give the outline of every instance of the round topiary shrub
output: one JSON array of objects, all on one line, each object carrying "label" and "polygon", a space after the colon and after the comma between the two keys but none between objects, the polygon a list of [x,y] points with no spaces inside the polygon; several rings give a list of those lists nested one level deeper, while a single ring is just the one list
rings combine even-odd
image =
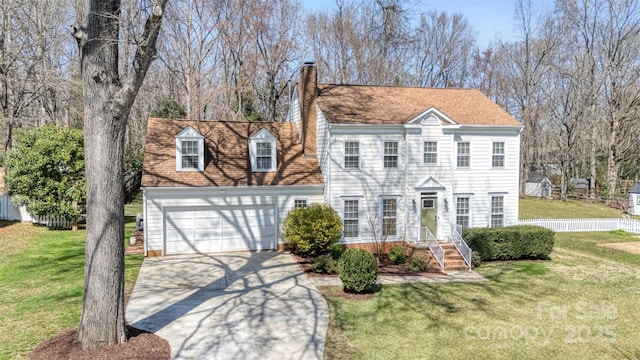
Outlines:
[{"label": "round topiary shrub", "polygon": [[405,251],[404,247],[401,245],[395,245],[391,247],[391,248],[388,255],[390,261],[395,264],[400,264],[405,262],[405,255],[404,251]]},{"label": "round topiary shrub", "polygon": [[342,256],[339,263],[339,276],[343,284],[345,292],[360,293],[370,290],[377,280],[377,275],[378,265],[374,255],[363,249],[352,248],[345,251]]},{"label": "round topiary shrub", "polygon": [[316,257],[327,253],[336,246],[341,236],[342,230],[342,222],[338,214],[334,209],[327,205],[321,204],[313,204],[307,207],[294,209],[289,212],[283,226],[283,235],[286,247],[293,252],[301,256],[308,257]]}]

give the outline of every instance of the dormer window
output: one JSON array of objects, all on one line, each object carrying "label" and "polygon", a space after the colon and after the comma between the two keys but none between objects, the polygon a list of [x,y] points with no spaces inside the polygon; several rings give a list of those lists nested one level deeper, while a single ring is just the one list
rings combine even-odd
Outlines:
[{"label": "dormer window", "polygon": [[188,126],[176,136],[176,171],[204,171],[204,137],[190,126]]},{"label": "dormer window", "polygon": [[270,132],[265,129],[261,129],[249,139],[249,145],[252,169],[253,172],[269,172],[276,171],[277,166],[276,157],[276,139]]}]

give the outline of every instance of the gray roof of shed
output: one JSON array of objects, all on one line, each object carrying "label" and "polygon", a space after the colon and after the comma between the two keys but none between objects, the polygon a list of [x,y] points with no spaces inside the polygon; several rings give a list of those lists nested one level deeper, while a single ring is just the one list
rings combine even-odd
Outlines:
[{"label": "gray roof of shed", "polygon": [[633,193],[640,194],[640,183],[636,182],[632,188],[630,189],[629,193]]}]

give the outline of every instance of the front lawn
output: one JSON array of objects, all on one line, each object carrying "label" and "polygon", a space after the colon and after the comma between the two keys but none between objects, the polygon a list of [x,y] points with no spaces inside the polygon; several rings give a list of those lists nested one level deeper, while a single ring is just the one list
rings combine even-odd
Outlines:
[{"label": "front lawn", "polygon": [[347,300],[337,296],[337,288],[321,288],[330,305],[331,317],[325,355],[331,359],[429,359],[433,358],[530,359],[597,359],[638,358],[640,354],[640,286],[640,256],[598,247],[594,243],[630,241],[634,237],[618,232],[605,233],[578,233],[556,234],[557,244],[550,261],[522,261],[485,263],[476,270],[490,281],[478,283],[410,284],[384,287],[371,300]]},{"label": "front lawn", "polygon": [[[0,255],[0,325],[0,359],[23,359],[40,342],[64,330],[77,327],[81,309],[83,286],[85,231],[65,231],[51,230],[26,223],[15,223],[0,221],[0,237],[4,248]],[[131,293],[142,260],[142,255],[126,256],[125,291]]]},{"label": "front lawn", "polygon": [[548,218],[619,218],[624,215],[623,211],[608,207],[602,203],[576,200],[570,200],[566,201],[534,198],[520,198],[519,203],[519,219],[525,219]]}]

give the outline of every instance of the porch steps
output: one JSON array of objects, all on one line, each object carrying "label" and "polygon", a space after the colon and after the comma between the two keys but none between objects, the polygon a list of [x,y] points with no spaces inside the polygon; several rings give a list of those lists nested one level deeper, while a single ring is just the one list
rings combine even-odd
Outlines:
[{"label": "porch steps", "polygon": [[[439,241],[439,243],[445,252],[445,267],[444,272],[462,270],[468,270],[468,267],[454,245],[448,242]],[[440,266],[432,255],[430,250],[424,243],[420,243],[417,247],[413,244],[409,244],[407,256],[423,256],[427,258],[431,269],[440,269]]]}]

